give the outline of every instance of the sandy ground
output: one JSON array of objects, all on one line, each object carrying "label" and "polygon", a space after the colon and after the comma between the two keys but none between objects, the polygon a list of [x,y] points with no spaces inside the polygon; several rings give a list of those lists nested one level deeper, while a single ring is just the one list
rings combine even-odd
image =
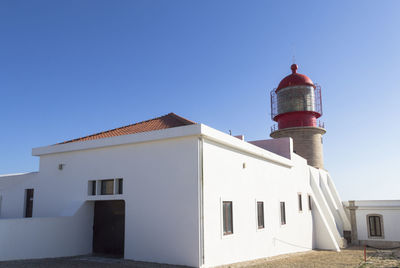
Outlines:
[{"label": "sandy ground", "polygon": [[301,253],[282,255],[265,259],[231,265],[223,266],[223,268],[231,267],[232,268],[246,267],[255,268],[285,267],[296,268],[304,268],[309,267],[316,268],[333,267],[331,268],[348,267],[396,267],[400,268],[400,249],[396,250],[383,250],[367,249],[367,263],[364,263],[364,252],[363,248],[357,247],[354,247],[345,249],[340,252],[324,251],[312,251]]},{"label": "sandy ground", "polygon": [[[392,250],[383,250],[367,249],[367,262],[364,264],[363,255],[363,248],[353,247],[338,252],[324,251],[311,251],[303,253],[299,253],[283,255],[270,258],[224,266],[219,268],[234,268],[247,267],[254,268],[285,267],[296,268],[303,267],[312,268],[316,267],[320,268],[324,267],[358,267],[362,268],[383,267],[396,267],[400,268],[400,249]],[[53,267],[70,268],[96,267],[101,268],[120,268],[124,267],[147,268],[175,268],[184,266],[174,266],[170,265],[130,261],[120,259],[116,259],[88,256],[77,256],[79,257],[32,260],[17,261],[5,262],[0,262],[0,267],[20,268],[24,267],[41,268]]]}]

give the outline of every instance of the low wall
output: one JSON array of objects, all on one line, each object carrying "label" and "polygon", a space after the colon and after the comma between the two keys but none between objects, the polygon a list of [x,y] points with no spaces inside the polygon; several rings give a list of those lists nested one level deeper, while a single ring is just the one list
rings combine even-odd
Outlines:
[{"label": "low wall", "polygon": [[73,216],[63,217],[39,218],[0,219],[0,261],[23,259],[46,258],[60,257],[87,254],[92,252],[93,203],[85,202]]},{"label": "low wall", "polygon": [[375,240],[359,240],[358,243],[361,247],[362,246],[366,245],[370,247],[374,247],[380,249],[387,249],[396,248],[400,248],[400,241],[393,241]]},{"label": "low wall", "polygon": [[278,138],[265,140],[249,141],[249,143],[250,143],[264,149],[279,155],[289,159],[291,159],[291,155],[293,151],[293,142],[291,138],[287,137],[282,137],[284,138]]}]

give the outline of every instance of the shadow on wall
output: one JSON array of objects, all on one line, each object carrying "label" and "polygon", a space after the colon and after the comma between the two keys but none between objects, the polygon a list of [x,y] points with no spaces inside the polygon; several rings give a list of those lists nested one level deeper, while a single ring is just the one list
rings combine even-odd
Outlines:
[{"label": "shadow on wall", "polygon": [[61,257],[88,254],[92,252],[93,219],[94,203],[87,201],[82,204],[73,216],[66,216],[56,217],[8,219],[0,219],[0,261],[22,259],[47,258]]}]

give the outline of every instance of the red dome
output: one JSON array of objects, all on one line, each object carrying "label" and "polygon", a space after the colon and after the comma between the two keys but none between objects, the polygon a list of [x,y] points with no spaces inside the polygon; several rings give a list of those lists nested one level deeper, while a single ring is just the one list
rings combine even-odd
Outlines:
[{"label": "red dome", "polygon": [[291,66],[292,74],[289,75],[284,78],[279,84],[277,89],[275,90],[277,91],[283,88],[291,86],[301,85],[312,86],[315,88],[315,86],[310,78],[305,75],[297,73],[298,66],[296,64],[292,64]]}]

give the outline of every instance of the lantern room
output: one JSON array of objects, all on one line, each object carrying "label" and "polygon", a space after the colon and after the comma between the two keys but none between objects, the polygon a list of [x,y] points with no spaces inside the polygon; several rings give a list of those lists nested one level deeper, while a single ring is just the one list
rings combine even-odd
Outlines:
[{"label": "lantern room", "polygon": [[303,127],[307,126],[312,127],[317,127],[317,120],[322,114],[321,87],[313,83],[311,79],[305,75],[297,73],[298,66],[294,63],[291,67],[292,73],[284,78],[279,84],[277,88],[271,91],[271,118],[278,123],[278,129],[294,127]]}]

